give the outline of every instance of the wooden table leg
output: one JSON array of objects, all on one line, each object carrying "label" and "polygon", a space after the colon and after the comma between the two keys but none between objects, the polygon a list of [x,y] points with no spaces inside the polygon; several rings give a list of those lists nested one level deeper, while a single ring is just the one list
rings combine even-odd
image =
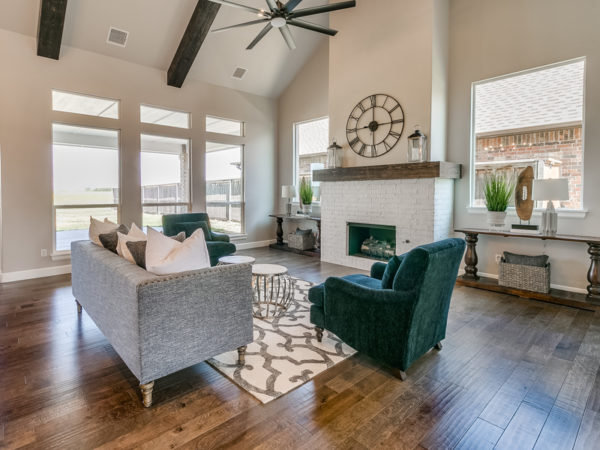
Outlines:
[{"label": "wooden table leg", "polygon": [[476,251],[476,245],[478,241],[478,233],[465,233],[465,240],[467,244],[467,248],[465,256],[465,273],[462,277],[466,279],[478,280],[480,278],[477,275],[478,268],[477,270],[478,257]]},{"label": "wooden table leg", "polygon": [[284,244],[283,239],[283,229],[282,225],[283,223],[283,219],[282,217],[278,217],[276,218],[277,224],[277,229],[276,233],[277,237],[277,243],[278,245],[282,245]]},{"label": "wooden table leg", "polygon": [[316,248],[320,250],[321,246],[321,221],[319,220],[317,220],[318,235],[317,236],[317,244]]},{"label": "wooden table leg", "polygon": [[591,263],[587,274],[587,278],[590,284],[586,287],[588,292],[587,297],[590,300],[600,301],[600,245],[596,243],[588,243],[588,253],[590,256]]}]

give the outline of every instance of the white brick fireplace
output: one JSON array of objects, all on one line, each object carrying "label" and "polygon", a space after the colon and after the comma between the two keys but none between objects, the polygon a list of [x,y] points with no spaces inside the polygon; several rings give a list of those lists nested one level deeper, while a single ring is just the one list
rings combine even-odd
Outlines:
[{"label": "white brick fireplace", "polygon": [[321,183],[321,216],[322,220],[321,255],[322,261],[368,270],[374,261],[366,258],[348,255],[348,235],[347,224],[351,222],[379,225],[396,226],[396,253],[401,254],[417,246],[448,237],[452,231],[453,219],[452,215],[454,182],[452,178],[432,178],[343,181],[325,181]]}]

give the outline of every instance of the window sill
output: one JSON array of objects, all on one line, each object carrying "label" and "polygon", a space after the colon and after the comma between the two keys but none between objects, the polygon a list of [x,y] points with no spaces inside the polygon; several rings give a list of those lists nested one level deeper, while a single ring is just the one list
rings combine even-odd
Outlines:
[{"label": "window sill", "polygon": [[[576,219],[585,219],[588,213],[588,209],[584,209],[580,210],[556,210],[559,217],[569,218]],[[487,213],[487,209],[482,206],[475,207],[469,206],[466,211],[470,214],[483,214]],[[507,217],[518,217],[515,209],[516,208],[512,207],[507,209]],[[535,209],[533,212],[532,217],[540,217],[544,209]]]},{"label": "window sill", "polygon": [[240,241],[247,240],[247,235],[245,234],[238,234],[234,235],[229,235],[230,237],[230,241],[234,242],[236,241]]},{"label": "window sill", "polygon": [[53,261],[69,260],[71,257],[71,252],[69,251],[62,251],[58,252],[52,252],[50,256]]}]

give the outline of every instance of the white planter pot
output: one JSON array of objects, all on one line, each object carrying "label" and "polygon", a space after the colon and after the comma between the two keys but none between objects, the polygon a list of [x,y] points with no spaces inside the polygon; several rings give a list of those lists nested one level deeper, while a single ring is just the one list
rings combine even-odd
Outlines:
[{"label": "white planter pot", "polygon": [[302,204],[302,210],[304,214],[309,215],[312,213],[312,204],[308,205],[306,205]]},{"label": "white planter pot", "polygon": [[487,220],[490,230],[496,230],[505,228],[506,219],[506,215],[507,215],[506,211],[487,211]]}]

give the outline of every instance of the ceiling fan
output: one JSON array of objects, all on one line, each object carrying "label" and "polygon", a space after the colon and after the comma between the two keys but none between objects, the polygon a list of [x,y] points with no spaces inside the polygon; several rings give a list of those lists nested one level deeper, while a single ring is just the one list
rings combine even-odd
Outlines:
[{"label": "ceiling fan", "polygon": [[247,6],[227,0],[209,0],[215,3],[237,8],[256,14],[261,18],[256,20],[212,30],[212,32],[220,32],[228,30],[263,23],[265,23],[265,26],[248,46],[248,50],[254,48],[257,44],[271,29],[275,28],[279,30],[290,50],[296,49],[296,45],[288,25],[290,25],[333,36],[337,34],[337,31],[326,27],[299,19],[299,18],[357,6],[355,0],[341,2],[295,10],[302,0],[288,0],[285,6],[280,0],[266,0],[269,9],[265,10]]}]

